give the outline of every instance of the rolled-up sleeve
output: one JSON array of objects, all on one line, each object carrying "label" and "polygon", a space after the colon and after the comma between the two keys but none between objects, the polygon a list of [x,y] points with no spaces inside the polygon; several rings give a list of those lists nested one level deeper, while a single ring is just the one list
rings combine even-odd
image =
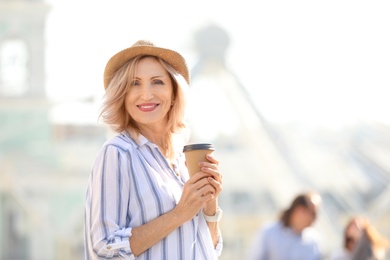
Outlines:
[{"label": "rolled-up sleeve", "polygon": [[130,179],[128,161],[128,153],[122,151],[117,147],[110,145],[102,150],[98,156],[93,167],[93,172],[92,172],[87,194],[86,213],[86,246],[89,247],[86,251],[86,259],[136,259],[132,253],[130,247],[129,240],[132,228],[125,225],[128,223],[127,214],[129,199],[129,186]]}]

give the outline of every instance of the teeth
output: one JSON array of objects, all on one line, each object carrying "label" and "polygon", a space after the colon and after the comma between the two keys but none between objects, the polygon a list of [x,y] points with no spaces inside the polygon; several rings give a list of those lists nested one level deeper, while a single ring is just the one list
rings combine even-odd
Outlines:
[{"label": "teeth", "polygon": [[141,108],[151,108],[155,106],[153,106],[141,106]]}]

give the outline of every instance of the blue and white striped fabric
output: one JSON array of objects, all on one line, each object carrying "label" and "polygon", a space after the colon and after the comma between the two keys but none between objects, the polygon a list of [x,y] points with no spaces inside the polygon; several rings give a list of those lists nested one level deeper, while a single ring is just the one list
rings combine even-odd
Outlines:
[{"label": "blue and white striped fabric", "polygon": [[159,150],[157,146],[141,136],[138,143],[125,132],[123,132],[105,143],[97,157],[90,176],[85,205],[85,251],[86,259],[107,259],[188,260],[208,260],[217,259],[222,250],[222,237],[215,249],[203,214],[199,214],[175,230],[165,238],[137,257],[132,254],[129,243],[132,227],[140,226],[173,209],[180,200],[183,185],[188,178],[188,173],[184,163],[184,155],[177,159],[176,171],[181,173],[177,176]]}]

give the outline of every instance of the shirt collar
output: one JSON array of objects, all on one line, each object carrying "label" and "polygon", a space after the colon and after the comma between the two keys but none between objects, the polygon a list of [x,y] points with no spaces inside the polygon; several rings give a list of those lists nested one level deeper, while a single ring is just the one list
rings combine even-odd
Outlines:
[{"label": "shirt collar", "polygon": [[144,146],[142,145],[147,145],[151,147],[157,147],[154,143],[150,142],[146,137],[141,134],[140,133],[137,139],[136,139],[131,136],[128,132],[129,131],[123,131],[122,134],[123,134],[133,142],[137,145],[137,148],[140,147]]}]

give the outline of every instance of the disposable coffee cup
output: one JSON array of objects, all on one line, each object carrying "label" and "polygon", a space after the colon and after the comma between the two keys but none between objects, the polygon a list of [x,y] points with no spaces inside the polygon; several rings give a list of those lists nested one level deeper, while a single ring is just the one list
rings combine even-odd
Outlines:
[{"label": "disposable coffee cup", "polygon": [[211,154],[213,153],[215,149],[213,144],[205,143],[196,143],[198,144],[193,144],[185,145],[183,149],[186,158],[186,162],[190,177],[201,170],[198,164],[201,161],[208,161],[206,157],[207,154]]}]

